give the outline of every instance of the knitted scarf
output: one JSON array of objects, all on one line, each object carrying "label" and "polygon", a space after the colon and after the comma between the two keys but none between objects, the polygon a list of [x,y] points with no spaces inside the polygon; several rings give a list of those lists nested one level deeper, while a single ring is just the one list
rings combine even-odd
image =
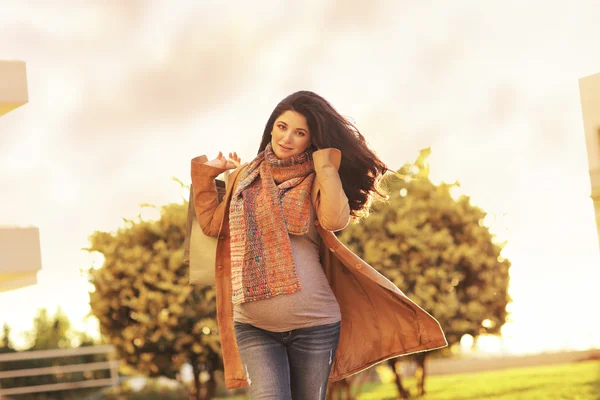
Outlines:
[{"label": "knitted scarf", "polygon": [[311,190],[315,176],[311,150],[282,160],[275,155],[269,143],[263,152],[259,153],[243,172],[239,179],[239,184],[232,197],[230,205],[230,236],[232,296],[234,304],[256,301],[284,294],[290,294],[301,290],[293,258],[289,234],[300,235],[308,232],[310,222]]}]

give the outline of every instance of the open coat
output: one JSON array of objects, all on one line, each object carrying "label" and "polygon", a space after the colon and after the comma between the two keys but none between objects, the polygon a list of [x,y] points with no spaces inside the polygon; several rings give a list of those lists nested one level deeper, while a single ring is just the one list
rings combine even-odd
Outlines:
[{"label": "open coat", "polygon": [[[339,304],[342,315],[340,341],[332,367],[329,381],[336,381],[364,370],[386,359],[408,354],[441,348],[448,345],[439,323],[429,314],[412,301],[390,281],[356,255],[337,239],[333,232],[343,229],[349,223],[349,206],[338,172],[342,154],[338,149],[329,148],[316,151],[313,156],[316,178],[313,185],[311,199],[317,215],[316,227],[322,240],[320,251],[321,262],[329,283]],[[230,173],[224,198],[220,202],[214,178],[226,170],[204,165],[207,157],[201,156],[191,160],[192,187],[186,238],[186,259],[190,251],[191,220],[196,218],[204,234],[217,238],[214,266],[217,308],[217,320],[222,349],[226,387],[230,389],[248,386],[240,357],[234,330],[230,259],[229,216],[229,204],[240,173],[247,163]],[[191,276],[194,269],[212,267],[190,262]]]}]

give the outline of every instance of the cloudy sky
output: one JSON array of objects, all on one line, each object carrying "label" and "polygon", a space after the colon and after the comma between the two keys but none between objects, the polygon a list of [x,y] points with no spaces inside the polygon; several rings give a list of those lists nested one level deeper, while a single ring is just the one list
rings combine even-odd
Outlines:
[{"label": "cloudy sky", "polygon": [[141,203],[163,204],[181,199],[182,193],[172,176],[189,183],[189,159],[197,155],[236,151],[247,161],[255,156],[264,125],[275,104],[294,90],[307,89],[323,95],[343,114],[352,118],[379,155],[394,169],[414,158],[421,147],[432,146],[431,166],[434,180],[460,181],[464,192],[491,214],[492,229],[507,243],[505,254],[514,263],[511,271],[512,321],[505,328],[505,342],[512,352],[599,346],[599,322],[589,319],[590,305],[600,303],[596,290],[600,266],[579,99],[578,78],[600,72],[598,45],[600,5],[597,1],[530,1],[526,2],[432,1],[261,1],[260,7],[246,2],[186,2],[150,1],[0,0],[0,59],[26,60],[30,103],[0,118],[0,225],[34,225],[40,228],[43,266],[38,285],[0,295],[0,321],[14,325],[16,342],[21,340],[19,332],[30,327],[37,308],[61,306],[79,327],[95,325],[82,319],[89,310],[86,283],[79,270],[89,268],[93,259],[82,250],[93,230],[116,230],[123,219],[138,216]]}]

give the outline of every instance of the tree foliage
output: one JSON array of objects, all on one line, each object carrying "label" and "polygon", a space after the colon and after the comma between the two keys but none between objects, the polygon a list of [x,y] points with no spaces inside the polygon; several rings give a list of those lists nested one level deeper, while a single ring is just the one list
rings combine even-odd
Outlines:
[{"label": "tree foliage", "polygon": [[2,337],[0,340],[0,353],[3,352],[9,352],[9,351],[14,349],[14,348],[10,339],[11,329],[9,325],[5,322],[3,325],[2,332]]},{"label": "tree foliage", "polygon": [[217,332],[215,292],[213,287],[192,286],[188,282],[188,266],[183,263],[183,246],[187,213],[187,203],[173,203],[161,208],[161,216],[157,221],[128,220],[125,227],[113,234],[105,232],[95,232],[90,238],[91,245],[89,251],[103,253],[104,263],[99,269],[90,269],[90,281],[95,289],[89,294],[92,313],[99,319],[101,331],[104,337],[115,346],[121,359],[135,370],[148,376],[164,376],[176,379],[184,362],[192,364],[198,390],[202,371],[210,375],[209,386],[214,385],[213,372],[221,368],[220,345]]},{"label": "tree foliage", "polygon": [[455,200],[450,191],[456,184],[442,183],[436,186],[429,180],[428,149],[423,149],[414,163],[407,163],[398,172],[404,179],[392,176],[384,183],[390,195],[388,201],[375,203],[371,216],[358,224],[349,225],[338,237],[350,248],[394,283],[414,301],[434,316],[440,323],[446,335],[450,345],[457,343],[463,335],[469,334],[475,337],[482,333],[498,333],[507,316],[506,307],[509,301],[508,289],[510,261],[501,256],[502,244],[495,243],[494,238],[484,223],[485,213],[482,209],[471,204],[469,197],[464,195]]},{"label": "tree foliage", "polygon": [[71,324],[65,313],[59,307],[53,317],[46,309],[40,309],[34,319],[33,328],[27,336],[32,344],[29,350],[40,350],[64,348],[70,347],[70,337],[69,333],[71,329]]}]

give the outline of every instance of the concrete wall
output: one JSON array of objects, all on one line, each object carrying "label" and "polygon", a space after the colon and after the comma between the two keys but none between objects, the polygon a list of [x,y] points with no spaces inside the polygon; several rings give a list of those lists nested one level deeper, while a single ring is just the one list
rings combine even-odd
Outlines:
[{"label": "concrete wall", "polygon": [[596,222],[598,228],[599,244],[600,246],[600,73],[586,77],[580,78],[579,83],[582,113],[586,140],[591,188],[591,197],[594,203]]},{"label": "concrete wall", "polygon": [[0,292],[19,288],[37,283],[37,274],[41,268],[41,262],[40,239],[38,227],[0,227]]},{"label": "concrete wall", "polygon": [[[41,268],[41,261],[39,232],[38,228],[0,227],[0,292],[11,290],[37,283],[37,273]],[[0,116],[28,102],[28,93],[25,61],[6,61],[0,60]]]},{"label": "concrete wall", "polygon": [[0,61],[0,116],[28,102],[28,95],[25,63],[22,61]]}]

